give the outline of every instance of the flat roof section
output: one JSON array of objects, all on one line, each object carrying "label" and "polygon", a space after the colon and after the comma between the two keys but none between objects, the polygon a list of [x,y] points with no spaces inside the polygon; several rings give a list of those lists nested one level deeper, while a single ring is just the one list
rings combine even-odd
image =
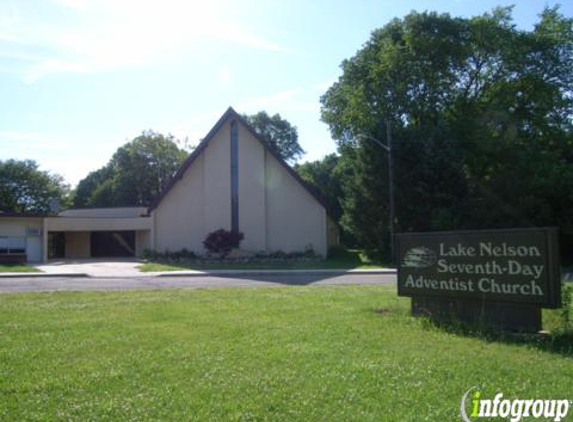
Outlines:
[{"label": "flat roof section", "polygon": [[147,207],[107,207],[103,208],[82,208],[65,210],[59,213],[57,217],[83,217],[106,218],[133,218],[147,215]]}]

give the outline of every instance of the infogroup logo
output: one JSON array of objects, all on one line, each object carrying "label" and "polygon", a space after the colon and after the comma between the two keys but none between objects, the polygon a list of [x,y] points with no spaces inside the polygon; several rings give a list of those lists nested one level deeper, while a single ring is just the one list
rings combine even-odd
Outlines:
[{"label": "infogroup logo", "polygon": [[569,399],[504,399],[503,393],[497,393],[493,399],[487,399],[482,397],[482,392],[476,387],[471,387],[462,397],[460,411],[460,416],[464,422],[470,422],[475,421],[479,418],[494,418],[498,417],[502,419],[510,418],[510,422],[518,422],[524,419],[529,418],[536,419],[541,418],[548,419],[552,418],[553,421],[558,422],[567,416],[571,403]]}]

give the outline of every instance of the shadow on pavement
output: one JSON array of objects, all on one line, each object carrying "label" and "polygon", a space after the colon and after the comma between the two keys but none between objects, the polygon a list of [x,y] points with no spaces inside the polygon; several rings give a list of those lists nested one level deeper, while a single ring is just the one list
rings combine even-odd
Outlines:
[{"label": "shadow on pavement", "polygon": [[[359,275],[348,273],[344,270],[333,272],[324,272],[286,273],[282,274],[274,273],[251,273],[247,274],[233,273],[225,274],[217,273],[210,274],[207,272],[206,276],[215,278],[241,280],[252,282],[274,283],[283,285],[298,286],[304,286],[327,280],[343,278],[349,280],[356,277],[364,277],[364,275]],[[385,277],[381,274],[369,274],[365,277]],[[351,284],[351,280],[346,283],[341,280],[340,284]],[[393,274],[388,275],[393,276]]]}]

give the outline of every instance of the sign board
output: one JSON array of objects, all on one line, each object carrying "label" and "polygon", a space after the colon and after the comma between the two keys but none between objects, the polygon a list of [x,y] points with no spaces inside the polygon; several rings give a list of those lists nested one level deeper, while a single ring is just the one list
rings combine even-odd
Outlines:
[{"label": "sign board", "polygon": [[560,269],[557,230],[553,228],[464,231],[415,233],[402,233],[396,235],[396,248],[398,259],[398,295],[403,296],[417,296],[531,304],[552,308],[560,306]]}]

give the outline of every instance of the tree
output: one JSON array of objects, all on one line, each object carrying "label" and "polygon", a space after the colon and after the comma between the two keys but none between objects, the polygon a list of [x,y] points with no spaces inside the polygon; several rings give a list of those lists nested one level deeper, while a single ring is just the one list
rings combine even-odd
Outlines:
[{"label": "tree", "polygon": [[91,172],[83,179],[79,182],[74,192],[73,203],[75,207],[85,207],[89,206],[91,202],[95,202],[99,203],[102,201],[93,199],[91,198],[96,196],[96,190],[101,189],[100,186],[104,185],[107,180],[111,181],[113,177],[113,167],[108,165],[107,165],[99,169]]},{"label": "tree", "polygon": [[302,179],[319,192],[326,202],[331,216],[335,222],[339,221],[342,214],[342,208],[340,202],[343,196],[342,187],[342,173],[338,167],[340,158],[335,154],[331,154],[326,156],[321,160],[294,165],[295,171],[300,175]]},{"label": "tree", "polygon": [[78,207],[129,206],[147,206],[158,195],[180,166],[187,156],[187,152],[179,148],[175,138],[170,135],[166,136],[152,131],[147,131],[130,142],[119,148],[106,166],[91,173],[78,184],[75,193],[74,206]]},{"label": "tree", "polygon": [[389,121],[392,131],[396,168],[397,230],[427,230],[544,225],[573,226],[573,135],[571,117],[573,113],[573,39],[572,20],[562,16],[557,8],[546,8],[532,31],[519,30],[512,23],[511,8],[499,8],[490,13],[468,19],[433,13],[412,13],[375,30],[366,44],[356,55],[342,63],[343,76],[322,96],[322,118],[328,125],[351,171],[345,181],[342,224],[365,245],[382,247],[388,245],[388,189],[386,153],[372,141],[356,142],[358,133],[386,141],[385,121]]},{"label": "tree", "polygon": [[340,239],[343,244],[347,246],[354,246],[356,242],[353,236],[345,229],[341,223],[343,215],[342,205],[344,202],[345,191],[344,186],[345,181],[350,179],[348,173],[352,172],[352,168],[348,165],[347,155],[328,154],[320,160],[295,165],[294,168],[304,181],[318,192],[325,201],[329,215],[336,224],[340,230]]},{"label": "tree", "polygon": [[5,212],[30,213],[46,213],[50,212],[50,204],[51,200],[55,199],[65,206],[68,200],[69,188],[64,182],[62,176],[39,170],[38,165],[34,160],[14,160],[12,159],[4,161],[0,161],[0,211]]},{"label": "tree", "polygon": [[296,126],[292,126],[286,119],[282,119],[278,113],[270,117],[265,111],[261,111],[253,115],[243,115],[243,117],[255,131],[267,141],[270,148],[285,160],[292,163],[298,160],[305,152],[298,142],[298,134]]}]

